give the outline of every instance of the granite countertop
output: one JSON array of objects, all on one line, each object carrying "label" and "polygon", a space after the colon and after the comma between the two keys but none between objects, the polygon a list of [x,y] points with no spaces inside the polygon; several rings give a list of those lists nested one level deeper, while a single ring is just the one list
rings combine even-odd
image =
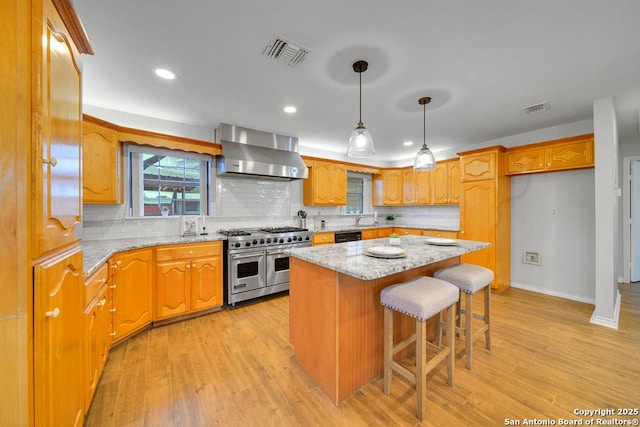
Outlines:
[{"label": "granite countertop", "polygon": [[136,249],[156,246],[176,244],[211,242],[215,241],[226,240],[225,236],[216,233],[212,233],[205,236],[189,236],[185,237],[179,236],[150,237],[146,238],[117,239],[88,241],[82,241],[81,246],[83,250],[83,267],[85,279],[95,272],[100,266],[116,253]]},{"label": "granite countertop", "polygon": [[456,240],[457,245],[449,246],[438,246],[425,243],[430,238],[426,236],[410,236],[401,236],[401,246],[405,251],[407,256],[403,258],[389,259],[376,258],[362,254],[365,249],[378,246],[389,246],[389,238],[383,238],[318,246],[290,249],[286,251],[292,256],[362,280],[372,280],[437,262],[489,247],[491,243],[465,240]]}]

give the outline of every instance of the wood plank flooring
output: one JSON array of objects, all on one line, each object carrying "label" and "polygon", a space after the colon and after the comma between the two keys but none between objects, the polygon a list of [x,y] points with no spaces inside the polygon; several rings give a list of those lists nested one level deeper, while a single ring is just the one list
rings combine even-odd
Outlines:
[{"label": "wood plank flooring", "polygon": [[[446,386],[446,365],[442,364],[428,375],[426,418],[421,424],[415,416],[415,389],[399,376],[394,376],[391,396],[383,395],[381,376],[336,406],[322,393],[296,363],[288,338],[288,296],[277,297],[147,331],[112,349],[86,421],[87,426],[378,426],[488,426],[507,425],[507,420],[545,420],[598,418],[573,415],[574,409],[635,408],[640,407],[640,285],[621,284],[622,300],[619,331],[588,323],[593,310],[591,305],[515,289],[492,295],[492,351],[485,350],[483,338],[474,347],[473,371],[464,367],[464,341],[457,339],[455,385]],[[634,417],[604,417],[630,420]]]}]

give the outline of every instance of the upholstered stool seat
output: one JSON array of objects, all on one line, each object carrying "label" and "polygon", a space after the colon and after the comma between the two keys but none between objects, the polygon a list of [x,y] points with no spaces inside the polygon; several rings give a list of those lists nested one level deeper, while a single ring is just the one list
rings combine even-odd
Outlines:
[{"label": "upholstered stool seat", "polygon": [[[420,276],[405,282],[393,285],[382,290],[380,296],[381,303],[384,307],[384,391],[386,395],[390,393],[392,373],[394,371],[416,384],[417,404],[417,415],[419,419],[423,419],[425,410],[426,374],[447,357],[448,384],[453,385],[454,370],[455,316],[453,307],[459,299],[459,293],[458,288],[448,282],[431,277]],[[426,330],[426,321],[437,314],[440,322],[440,313],[447,309],[447,325],[451,325],[447,333],[447,346],[443,348],[427,341]],[[396,345],[393,341],[393,311],[401,312],[416,319],[416,333]],[[416,343],[416,368],[414,373],[394,360],[394,355],[414,342]],[[427,346],[435,351],[436,355],[427,362],[426,357]]]},{"label": "upholstered stool seat", "polygon": [[[490,285],[494,279],[494,274],[492,270],[478,265],[462,263],[457,265],[439,270],[435,272],[434,277],[448,282],[459,288],[461,294],[465,294],[464,309],[461,296],[458,308],[458,315],[456,319],[456,332],[465,336],[465,349],[466,367],[471,370],[472,362],[472,357],[473,343],[481,334],[485,333],[485,341],[487,350],[491,348],[490,336],[491,335],[490,324],[490,298],[491,290]],[[484,288],[484,313],[473,313],[473,294]],[[483,321],[483,326],[474,332],[472,331],[473,318],[479,319]],[[464,327],[461,327],[461,314],[465,315]],[[438,335],[440,336],[442,330],[438,328]],[[437,342],[440,342],[439,336]]]}]

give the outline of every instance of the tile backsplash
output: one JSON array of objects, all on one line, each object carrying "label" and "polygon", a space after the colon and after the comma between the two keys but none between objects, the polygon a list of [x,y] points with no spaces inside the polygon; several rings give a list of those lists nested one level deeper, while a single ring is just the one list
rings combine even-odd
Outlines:
[{"label": "tile backsplash", "polygon": [[[344,207],[311,207],[302,205],[302,181],[283,181],[263,179],[214,177],[212,181],[212,200],[211,213],[206,219],[207,232],[214,232],[220,229],[255,227],[298,226],[296,215],[299,210],[305,210],[308,214],[306,225],[309,229],[320,228],[320,221],[325,220],[326,226],[330,228],[346,225],[355,225],[355,215],[346,215]],[[84,205],[82,240],[97,240],[122,238],[175,236],[181,234],[181,217],[161,217],[127,218],[125,205]],[[394,225],[428,227],[456,230],[459,228],[459,206],[369,207],[360,221],[363,225],[373,223],[373,211],[377,212],[380,225],[386,225],[385,216],[392,213],[396,218]],[[199,228],[203,218],[198,218]]]}]

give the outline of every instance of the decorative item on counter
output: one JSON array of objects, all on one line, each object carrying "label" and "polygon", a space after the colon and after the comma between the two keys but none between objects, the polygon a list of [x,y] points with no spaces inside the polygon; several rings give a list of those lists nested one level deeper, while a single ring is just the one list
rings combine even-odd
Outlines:
[{"label": "decorative item on counter", "polygon": [[390,214],[386,216],[386,220],[390,223],[392,223],[395,219],[394,215],[392,214]]},{"label": "decorative item on counter", "polygon": [[297,214],[298,219],[299,223],[299,228],[304,229],[306,228],[306,222],[307,212],[306,212],[303,210],[299,210]]},{"label": "decorative item on counter", "polygon": [[196,236],[197,232],[197,217],[191,216],[182,216],[182,221],[181,225],[182,229],[182,237],[189,236]]},{"label": "decorative item on counter", "polygon": [[393,246],[397,246],[401,245],[401,240],[400,236],[396,233],[392,233],[389,237],[389,244]]},{"label": "decorative item on counter", "polygon": [[161,210],[161,214],[164,218],[165,217],[169,216],[169,208],[166,206],[162,206]]},{"label": "decorative item on counter", "polygon": [[378,225],[379,224],[378,219],[377,211],[374,211],[373,220],[374,225]]}]

